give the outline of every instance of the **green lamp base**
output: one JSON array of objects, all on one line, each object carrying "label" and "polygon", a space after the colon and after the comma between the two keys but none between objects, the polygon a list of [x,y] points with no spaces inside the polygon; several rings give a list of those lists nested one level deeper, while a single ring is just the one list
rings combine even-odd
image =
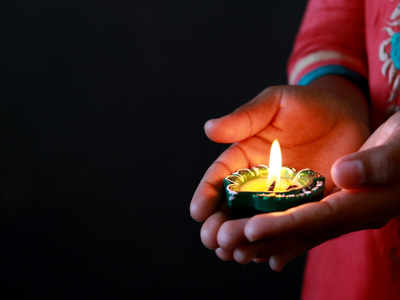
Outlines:
[{"label": "green lamp base", "polygon": [[268,175],[268,167],[264,165],[260,165],[249,169],[242,169],[237,171],[224,179],[224,184],[227,203],[231,211],[231,218],[239,218],[250,217],[256,214],[280,211],[282,211],[307,203],[321,200],[324,195],[325,178],[318,173],[308,169],[304,169],[296,173],[294,169],[283,167],[282,174],[285,178],[290,179],[294,184],[295,188],[291,188],[286,191],[282,191],[278,192],[274,191],[257,192],[245,191],[241,191],[241,186],[248,181],[260,177],[267,179]]}]

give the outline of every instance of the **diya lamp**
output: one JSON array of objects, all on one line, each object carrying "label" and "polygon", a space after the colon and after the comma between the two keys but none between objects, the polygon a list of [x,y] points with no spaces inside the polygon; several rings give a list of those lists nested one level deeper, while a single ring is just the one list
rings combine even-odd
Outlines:
[{"label": "diya lamp", "polygon": [[258,165],[248,169],[240,169],[228,176],[223,180],[228,206],[231,210],[233,218],[249,217],[257,214],[284,210],[313,201],[318,201],[322,199],[324,192],[325,178],[320,174],[310,169],[303,169],[297,172],[294,168],[286,167],[282,166],[282,156],[278,140],[274,140],[271,147],[269,166],[263,165]]}]

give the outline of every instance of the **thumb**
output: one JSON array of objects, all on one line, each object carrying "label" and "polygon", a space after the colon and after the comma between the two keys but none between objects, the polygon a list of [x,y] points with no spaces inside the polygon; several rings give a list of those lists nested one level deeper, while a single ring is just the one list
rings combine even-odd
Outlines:
[{"label": "thumb", "polygon": [[392,183],[398,179],[400,174],[400,136],[398,133],[397,136],[392,136],[385,144],[362,151],[351,154],[335,162],[331,171],[332,178],[336,185],[342,188],[347,189],[355,188],[370,185],[382,185]]},{"label": "thumb", "polygon": [[243,105],[231,113],[222,117],[210,120],[205,123],[204,128],[207,135],[213,141],[221,143],[234,143],[245,139],[254,135],[266,127],[271,121],[279,109],[282,91],[282,87],[272,87],[265,90],[249,102]]}]

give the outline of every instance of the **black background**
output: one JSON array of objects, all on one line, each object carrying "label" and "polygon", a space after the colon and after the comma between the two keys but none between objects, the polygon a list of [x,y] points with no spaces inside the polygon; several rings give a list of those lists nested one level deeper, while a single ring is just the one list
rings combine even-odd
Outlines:
[{"label": "black background", "polygon": [[300,291],[303,260],[298,260],[280,274],[273,273],[264,265],[242,265],[220,262],[213,253],[202,246],[199,236],[200,225],[190,218],[188,208],[193,191],[207,167],[226,146],[214,144],[207,140],[202,130],[203,123],[209,118],[223,115],[249,100],[267,86],[286,83],[285,67],[306,1],[189,1],[19,0],[9,2],[1,11],[1,57],[0,127],[1,149],[0,163],[1,211],[0,274],[2,298],[7,293],[19,298],[46,297],[56,299],[119,298],[123,296],[158,299],[162,297],[209,298],[235,298],[262,296],[266,299],[297,299]]}]

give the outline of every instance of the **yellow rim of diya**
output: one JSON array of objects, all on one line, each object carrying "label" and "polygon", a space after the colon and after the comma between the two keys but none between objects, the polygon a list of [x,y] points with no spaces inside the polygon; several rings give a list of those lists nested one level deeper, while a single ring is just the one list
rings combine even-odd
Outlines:
[{"label": "yellow rim of diya", "polygon": [[269,171],[269,167],[265,165],[260,165],[247,169],[241,169],[228,176],[224,180],[224,185],[228,206],[234,210],[250,210],[253,214],[257,213],[279,211],[285,210],[305,203],[321,200],[323,198],[325,179],[322,175],[310,169],[303,169],[298,172],[292,168],[282,167],[281,172],[281,177],[290,179],[294,184],[290,186],[284,191],[280,191],[268,190],[260,192],[244,191],[240,190],[241,186],[250,180],[261,177],[267,179]]}]

